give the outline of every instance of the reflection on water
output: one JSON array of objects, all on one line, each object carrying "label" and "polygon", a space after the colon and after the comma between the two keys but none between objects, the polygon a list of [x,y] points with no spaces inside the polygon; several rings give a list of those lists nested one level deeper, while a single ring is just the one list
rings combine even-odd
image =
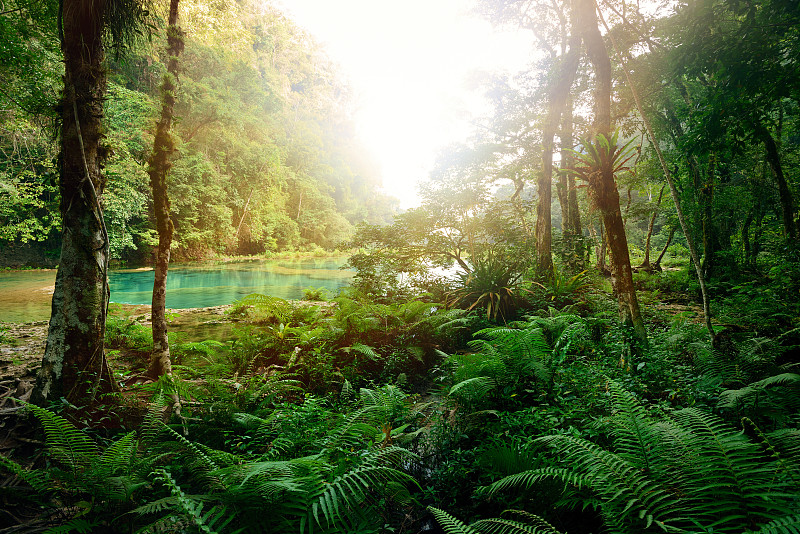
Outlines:
[{"label": "reflection on water", "polygon": [[[251,293],[262,293],[288,299],[295,299],[303,297],[303,289],[313,286],[335,291],[348,284],[353,272],[339,270],[342,261],[313,260],[282,261],[273,263],[259,262],[206,266],[175,267],[170,269],[167,281],[167,307],[176,309],[203,307],[229,304]],[[150,304],[152,295],[153,271],[115,271],[110,274],[111,298],[113,302],[129,304]]]},{"label": "reflection on water", "polygon": [[[167,307],[175,309],[204,307],[228,304],[251,293],[261,293],[288,299],[297,299],[303,297],[303,290],[308,287],[325,288],[334,292],[350,282],[353,272],[339,269],[345,259],[304,259],[190,266],[170,266],[167,284]],[[44,320],[49,317],[55,270],[45,271],[19,271],[0,274],[0,322],[18,322]],[[109,273],[112,302],[127,304],[150,304],[152,295],[153,270],[114,270]]]}]

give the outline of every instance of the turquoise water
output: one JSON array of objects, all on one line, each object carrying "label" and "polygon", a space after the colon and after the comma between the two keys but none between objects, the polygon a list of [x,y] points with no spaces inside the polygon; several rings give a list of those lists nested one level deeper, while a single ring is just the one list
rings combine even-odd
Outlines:
[{"label": "turquoise water", "polygon": [[[287,299],[302,299],[304,289],[311,287],[328,289],[334,292],[349,283],[354,273],[338,269],[342,261],[312,260],[243,263],[207,266],[171,267],[168,274],[166,306],[173,309],[192,308],[229,304],[252,293],[260,293]],[[152,270],[111,271],[109,276],[112,302],[127,304],[147,304],[151,302],[154,276]]]},{"label": "turquoise water", "polygon": [[[288,299],[302,299],[304,289],[311,287],[328,289],[333,292],[350,283],[353,272],[339,269],[345,259],[310,259],[263,261],[209,265],[170,265],[167,283],[166,307],[176,309],[204,307],[229,304],[251,293],[260,293]],[[48,320],[56,270],[30,271],[0,272],[0,322],[20,322]],[[111,302],[125,304],[151,304],[153,277],[153,269],[110,270]]]}]

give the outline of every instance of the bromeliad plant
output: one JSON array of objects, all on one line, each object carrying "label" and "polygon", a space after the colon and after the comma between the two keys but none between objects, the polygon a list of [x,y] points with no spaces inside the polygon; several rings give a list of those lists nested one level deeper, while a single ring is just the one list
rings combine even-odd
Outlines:
[{"label": "bromeliad plant", "polygon": [[485,309],[487,319],[495,321],[499,318],[505,321],[511,319],[520,303],[519,293],[526,291],[522,283],[523,268],[519,263],[492,249],[489,249],[482,254],[477,254],[470,259],[472,270],[459,274],[458,288],[452,292],[447,305],[465,308],[469,310],[478,309]]},{"label": "bromeliad plant", "polygon": [[622,145],[618,145],[618,141],[620,130],[616,129],[609,139],[604,134],[598,134],[595,143],[585,138],[581,143],[585,152],[571,150],[576,162],[572,169],[565,169],[582,180],[590,184],[589,191],[594,191],[602,189],[592,185],[601,180],[601,176],[605,175],[614,176],[618,173],[630,169],[626,164],[638,154],[633,144],[634,138]]}]

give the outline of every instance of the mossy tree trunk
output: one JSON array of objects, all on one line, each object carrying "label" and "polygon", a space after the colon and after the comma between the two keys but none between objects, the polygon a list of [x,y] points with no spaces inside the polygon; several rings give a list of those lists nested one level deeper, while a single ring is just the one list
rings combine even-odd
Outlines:
[{"label": "mossy tree trunk", "polygon": [[795,209],[794,200],[785,175],[777,144],[768,129],[760,122],[755,122],[754,128],[756,135],[764,144],[766,151],[766,157],[777,183],[785,236],[790,246],[796,247],[796,241],[797,237],[800,232],[800,220],[795,221]]},{"label": "mossy tree trunk", "polygon": [[[619,196],[612,165],[603,165],[597,176],[589,181],[590,194],[602,217],[611,258],[612,271],[615,281],[621,319],[632,326],[636,337],[642,341],[646,341],[646,334],[633,283],[627,239],[619,203]],[[611,139],[612,135],[611,118],[611,62],[602,36],[599,32],[595,0],[576,0],[573,5],[577,13],[577,26],[582,35],[587,54],[594,69],[595,79],[593,133]],[[598,150],[602,153],[607,150],[598,144]]]},{"label": "mossy tree trunk", "polygon": [[153,152],[149,161],[149,175],[153,195],[154,211],[159,239],[154,268],[154,282],[151,315],[153,347],[149,365],[149,374],[155,377],[172,374],[171,362],[166,319],[166,285],[174,226],[170,216],[170,205],[167,188],[167,177],[172,164],[171,158],[175,150],[175,144],[171,132],[177,87],[178,67],[178,59],[184,45],[181,31],[178,26],[178,16],[179,0],[171,0],[167,32],[168,40],[168,62],[161,88],[162,104],[161,116],[157,126]]},{"label": "mossy tree trunk", "polygon": [[104,180],[101,170],[107,154],[102,142],[103,101],[106,90],[103,38],[103,18],[107,3],[102,0],[64,0],[62,11],[62,45],[65,67],[60,148],[60,210],[62,218],[62,249],[52,302],[52,309],[45,351],[31,399],[34,403],[44,406],[63,397],[73,404],[82,407],[95,404],[100,395],[116,390],[104,353],[104,335],[109,291],[107,279],[109,243],[99,199],[103,192]]}]

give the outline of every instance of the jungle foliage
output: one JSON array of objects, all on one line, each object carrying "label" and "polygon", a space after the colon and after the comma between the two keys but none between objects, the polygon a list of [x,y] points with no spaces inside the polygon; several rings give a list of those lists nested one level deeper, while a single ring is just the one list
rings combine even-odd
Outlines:
[{"label": "jungle foliage", "polygon": [[[186,1],[181,4],[182,27],[186,33],[184,54],[179,63],[182,84],[176,96],[174,142],[177,152],[168,185],[176,236],[172,254],[179,259],[201,258],[218,254],[250,254],[312,247],[331,249],[350,236],[354,225],[364,221],[385,222],[394,210],[393,201],[376,191],[381,184],[374,165],[356,142],[353,128],[351,91],[313,40],[273,7],[256,2],[213,3]],[[63,66],[59,59],[59,39],[56,26],[58,2],[14,2],[4,3],[0,36],[3,74],[0,89],[0,189],[0,248],[5,265],[45,265],[57,262],[60,241],[57,192],[58,150],[52,134],[55,129]],[[105,103],[105,149],[110,156],[105,169],[106,188],[102,200],[114,261],[138,264],[148,260],[156,238],[147,170],[160,103],[158,90],[168,60],[165,47],[166,7],[154,4],[150,32],[158,37],[148,39],[145,31],[119,55],[109,59],[108,97]]]},{"label": "jungle foliage", "polygon": [[[172,336],[173,375],[140,384],[153,343],[143,319],[114,312],[104,333],[124,389],[91,406],[60,400],[43,408],[3,398],[2,427],[15,442],[0,453],[0,528],[47,532],[598,533],[800,533],[800,264],[797,192],[800,181],[800,7],[791,0],[700,0],[678,3],[669,12],[641,11],[639,2],[598,1],[595,20],[586,16],[587,2],[482,1],[479,8],[493,21],[532,29],[542,50],[539,65],[514,79],[492,78],[485,87],[496,111],[471,141],[443,152],[421,193],[422,205],[382,223],[383,202],[345,156],[354,149],[339,97],[347,92],[302,33],[276,12],[249,2],[183,2],[188,11],[178,152],[171,183],[179,252],[188,256],[214,251],[258,252],[311,244],[328,247],[365,219],[352,236],[354,284],[335,296],[310,289],[303,303],[255,294],[234,303],[225,319],[235,323],[230,339],[191,341]],[[28,48],[8,42],[0,99],[16,94],[4,116],[2,184],[21,193],[3,197],[4,239],[54,245],[55,163],[47,108],[59,91],[57,53],[44,38],[53,32],[46,3],[1,16],[0,31],[27,35]],[[131,58],[115,60],[106,110],[114,153],[107,167],[106,208],[118,258],[133,258],[150,238],[144,168],[163,57],[142,41]],[[618,273],[608,272],[609,234],[593,183],[603,172],[613,175],[628,248],[646,341],[620,319]],[[592,21],[611,63],[613,132],[592,131],[599,58],[575,57],[575,33]],[[560,150],[549,185],[555,185],[551,243],[541,240],[533,210],[541,193],[542,145]],[[572,81],[558,122],[552,112],[554,79]],[[52,59],[40,73],[22,68],[31,54]],[[29,90],[37,84],[52,87],[52,94]],[[543,143],[544,116],[553,138]],[[574,77],[562,76],[565,63],[575,68]]]}]

